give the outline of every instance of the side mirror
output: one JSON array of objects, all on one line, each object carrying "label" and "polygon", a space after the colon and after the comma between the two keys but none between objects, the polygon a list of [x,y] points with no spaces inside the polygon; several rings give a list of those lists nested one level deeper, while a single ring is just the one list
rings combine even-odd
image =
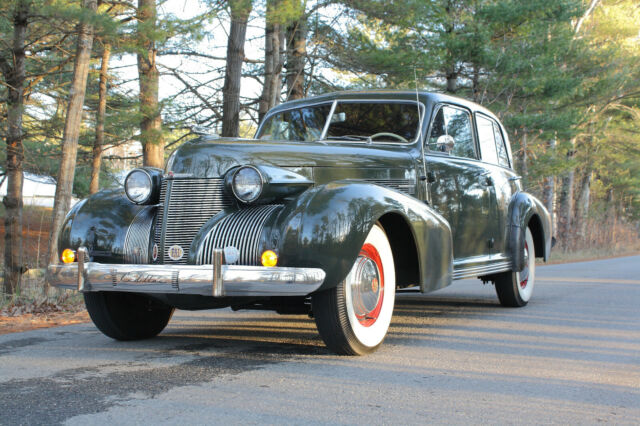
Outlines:
[{"label": "side mirror", "polygon": [[442,135],[437,138],[436,143],[437,149],[442,152],[450,153],[453,149],[455,144],[455,141],[453,137],[449,135]]}]

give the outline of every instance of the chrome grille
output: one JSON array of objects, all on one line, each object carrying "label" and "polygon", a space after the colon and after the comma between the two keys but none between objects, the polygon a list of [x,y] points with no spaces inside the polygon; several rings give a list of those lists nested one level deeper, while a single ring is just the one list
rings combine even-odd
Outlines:
[{"label": "chrome grille", "polygon": [[204,239],[196,260],[197,264],[211,264],[214,248],[224,248],[231,245],[239,250],[240,255],[237,263],[243,265],[259,265],[260,253],[260,240],[265,222],[273,212],[281,207],[280,205],[265,205],[246,208],[228,215],[222,219],[210,230]]},{"label": "chrome grille", "polygon": [[[161,186],[160,195],[159,197],[160,203],[158,207],[158,213],[156,217],[155,231],[154,240],[159,249],[159,253],[162,253],[164,251],[162,245],[162,234],[164,219],[164,206],[166,203],[166,196],[168,184],[167,180],[163,179]],[[161,257],[159,254],[158,256],[160,259]],[[153,260],[157,262],[157,259]]]},{"label": "chrome grille", "polygon": [[149,262],[149,254],[148,252],[152,225],[156,209],[156,206],[149,206],[142,209],[135,217],[128,229],[125,237],[124,248],[124,257],[125,263],[134,264],[145,264]]},{"label": "chrome grille", "polygon": [[405,179],[367,179],[367,181],[378,185],[387,187],[409,195],[415,195],[415,182],[411,180]]},{"label": "chrome grille", "polygon": [[[188,179],[172,179],[164,180],[161,189],[161,198],[164,202],[163,210],[164,216],[158,215],[158,223],[156,227],[156,241],[161,249],[163,263],[186,264],[188,259],[190,246],[194,238],[203,225],[213,216],[223,209],[232,205],[232,200],[224,191],[222,178],[204,179]],[[184,252],[183,256],[178,260],[172,260],[168,254],[169,248],[175,245],[180,246]]]}]

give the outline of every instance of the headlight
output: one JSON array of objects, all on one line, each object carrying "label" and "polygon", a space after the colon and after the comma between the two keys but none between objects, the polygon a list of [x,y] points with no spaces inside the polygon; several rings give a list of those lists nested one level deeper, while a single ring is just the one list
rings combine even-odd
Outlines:
[{"label": "headlight", "polygon": [[137,204],[143,204],[150,200],[153,190],[153,184],[152,179],[148,172],[143,169],[133,169],[127,176],[125,180],[125,191],[129,200]]},{"label": "headlight", "polygon": [[236,198],[242,202],[246,203],[250,203],[258,199],[263,189],[263,180],[262,176],[258,170],[251,166],[243,166],[237,169],[233,175],[231,188]]}]

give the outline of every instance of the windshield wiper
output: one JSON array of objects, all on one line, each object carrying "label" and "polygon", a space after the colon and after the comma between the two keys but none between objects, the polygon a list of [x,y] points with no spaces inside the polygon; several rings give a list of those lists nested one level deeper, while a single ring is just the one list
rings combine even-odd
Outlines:
[{"label": "windshield wiper", "polygon": [[355,135],[342,135],[340,136],[326,136],[326,138],[324,139],[331,140],[337,140],[356,141],[364,141],[368,143],[371,143],[371,139],[369,136]]}]

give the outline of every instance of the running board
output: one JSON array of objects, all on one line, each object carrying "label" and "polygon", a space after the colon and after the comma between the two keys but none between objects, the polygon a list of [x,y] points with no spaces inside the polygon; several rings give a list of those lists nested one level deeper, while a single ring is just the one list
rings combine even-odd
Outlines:
[{"label": "running board", "polygon": [[456,280],[468,278],[473,278],[485,275],[509,271],[512,269],[510,260],[505,260],[507,261],[502,261],[483,265],[470,267],[462,269],[454,269],[452,278]]}]

